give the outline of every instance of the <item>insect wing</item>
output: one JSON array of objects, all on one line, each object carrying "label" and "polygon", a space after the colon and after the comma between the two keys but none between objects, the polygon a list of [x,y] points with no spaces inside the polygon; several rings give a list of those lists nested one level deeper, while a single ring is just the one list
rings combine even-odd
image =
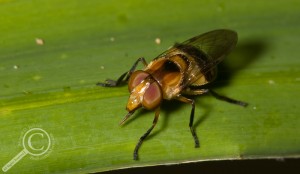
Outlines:
[{"label": "insect wing", "polygon": [[[235,46],[237,42],[237,33],[233,31],[227,30],[221,29],[223,30],[214,30],[192,38],[180,44],[180,48],[187,54],[192,56],[201,64],[197,67],[192,69],[189,73],[188,78],[183,85],[183,88],[190,86],[201,86],[206,84],[212,81],[216,74],[216,65],[222,61],[225,57]],[[195,54],[196,50],[202,54]],[[189,54],[193,51],[193,55]]]},{"label": "insect wing", "polygon": [[204,82],[200,79],[214,68],[215,68],[217,64],[221,62],[225,57],[235,46],[237,42],[238,37],[236,32],[231,30],[221,29],[219,30],[214,30],[200,35],[192,38],[180,44],[176,44],[172,47],[162,53],[154,59],[165,58],[174,54],[181,54],[181,53],[185,54],[190,55],[191,47],[195,50],[198,50],[204,54],[204,56],[192,56],[195,58],[200,60],[197,61],[201,62],[201,66],[195,68],[189,73],[189,77],[182,86],[184,88],[188,86],[200,86],[210,82]]},{"label": "insect wing", "polygon": [[208,32],[190,39],[182,43],[182,45],[189,45],[195,47],[195,48],[200,50],[206,54],[208,59],[205,64],[204,67],[201,67],[201,73],[204,73],[210,70],[216,65],[222,61],[225,57],[235,46],[237,42],[238,37],[236,32],[231,30],[222,29],[220,30],[216,30]]}]

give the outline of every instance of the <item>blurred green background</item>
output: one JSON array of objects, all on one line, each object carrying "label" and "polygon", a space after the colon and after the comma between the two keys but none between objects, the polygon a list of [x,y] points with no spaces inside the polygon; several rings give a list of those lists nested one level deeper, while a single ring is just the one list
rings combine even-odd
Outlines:
[{"label": "blurred green background", "polygon": [[[0,0],[0,150],[1,154],[0,161],[1,168],[23,149],[22,140],[24,133],[34,127],[40,127],[51,135],[52,149],[45,155],[37,158],[27,155],[8,171],[14,173],[78,173],[97,172],[127,167],[225,159],[242,159],[300,157],[300,143],[299,93],[300,81],[299,60],[300,13],[299,8],[300,2],[295,0],[281,1],[239,1],[235,0],[223,1],[143,1],[131,0],[91,1],[42,0],[38,1]],[[249,107],[243,108],[219,101],[210,96],[201,96],[196,98],[196,106],[195,127],[201,143],[201,149],[195,149],[188,126],[190,106],[176,102],[165,102],[162,106],[162,112],[158,125],[140,149],[140,161],[132,161],[133,150],[138,139],[151,125],[154,112],[138,111],[125,126],[119,128],[118,123],[126,113],[125,108],[128,96],[127,86],[108,89],[95,86],[97,82],[110,78],[115,79],[130,68],[135,60],[140,57],[145,57],[148,62],[172,45],[202,33],[219,28],[228,28],[238,32],[239,38],[237,47],[220,66],[219,75],[214,87],[217,92],[230,97],[249,102]],[[45,139],[32,139],[34,147],[44,148]],[[154,43],[156,38],[161,38],[161,44]]]}]

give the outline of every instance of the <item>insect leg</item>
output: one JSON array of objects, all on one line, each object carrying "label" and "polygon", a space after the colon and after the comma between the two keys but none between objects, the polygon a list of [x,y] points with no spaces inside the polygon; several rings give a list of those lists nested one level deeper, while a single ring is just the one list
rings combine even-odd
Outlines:
[{"label": "insect leg", "polygon": [[158,120],[160,113],[160,108],[157,108],[155,112],[155,117],[153,121],[153,124],[142,137],[141,136],[134,150],[133,157],[134,160],[138,160],[138,151],[142,143],[146,137],[150,134],[152,130],[155,126]]},{"label": "insect leg", "polygon": [[190,95],[199,95],[204,94],[208,92],[208,89],[195,89],[187,88],[183,91],[182,92],[183,94]]},{"label": "insect leg", "polygon": [[248,103],[241,101],[240,101],[233,99],[220,95],[212,90],[209,89],[209,91],[212,95],[213,96],[217,99],[221,100],[234,104],[239,105],[245,107],[249,104]]},{"label": "insect leg", "polygon": [[186,98],[182,96],[178,96],[176,99],[185,103],[188,103],[192,105],[192,111],[191,109],[190,119],[189,126],[193,137],[195,142],[195,148],[197,148],[201,145],[199,145],[199,140],[194,129],[193,128],[194,113],[195,109],[195,101],[191,99]]},{"label": "insect leg", "polygon": [[148,65],[144,58],[142,57],[138,59],[133,65],[129,71],[124,73],[115,81],[116,80],[107,79],[104,83],[100,82],[95,85],[106,87],[111,87],[120,86],[123,82],[127,82],[129,78],[133,72],[136,68],[139,62],[142,62],[145,67]]}]

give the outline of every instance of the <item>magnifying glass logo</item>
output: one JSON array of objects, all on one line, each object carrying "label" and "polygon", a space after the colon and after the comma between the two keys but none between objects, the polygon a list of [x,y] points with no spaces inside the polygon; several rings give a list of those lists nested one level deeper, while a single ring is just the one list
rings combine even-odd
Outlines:
[{"label": "magnifying glass logo", "polygon": [[5,165],[3,166],[2,171],[5,172],[7,171],[23,158],[25,156],[28,154],[34,156],[41,156],[45,154],[50,149],[51,145],[51,139],[48,133],[44,130],[40,128],[31,128],[33,129],[29,129],[24,135],[22,141],[23,150],[20,152],[12,159]]}]

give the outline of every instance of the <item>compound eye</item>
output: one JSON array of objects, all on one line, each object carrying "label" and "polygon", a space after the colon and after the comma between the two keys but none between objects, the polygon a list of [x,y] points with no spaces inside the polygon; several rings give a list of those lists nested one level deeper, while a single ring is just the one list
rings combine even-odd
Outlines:
[{"label": "compound eye", "polygon": [[137,85],[138,85],[148,76],[150,75],[148,73],[141,70],[139,70],[134,72],[133,72],[130,77],[128,84],[128,87],[130,93]]},{"label": "compound eye", "polygon": [[149,110],[152,110],[156,108],[160,105],[161,102],[163,97],[162,94],[160,87],[157,82],[152,82],[145,92],[142,103],[143,107]]}]

